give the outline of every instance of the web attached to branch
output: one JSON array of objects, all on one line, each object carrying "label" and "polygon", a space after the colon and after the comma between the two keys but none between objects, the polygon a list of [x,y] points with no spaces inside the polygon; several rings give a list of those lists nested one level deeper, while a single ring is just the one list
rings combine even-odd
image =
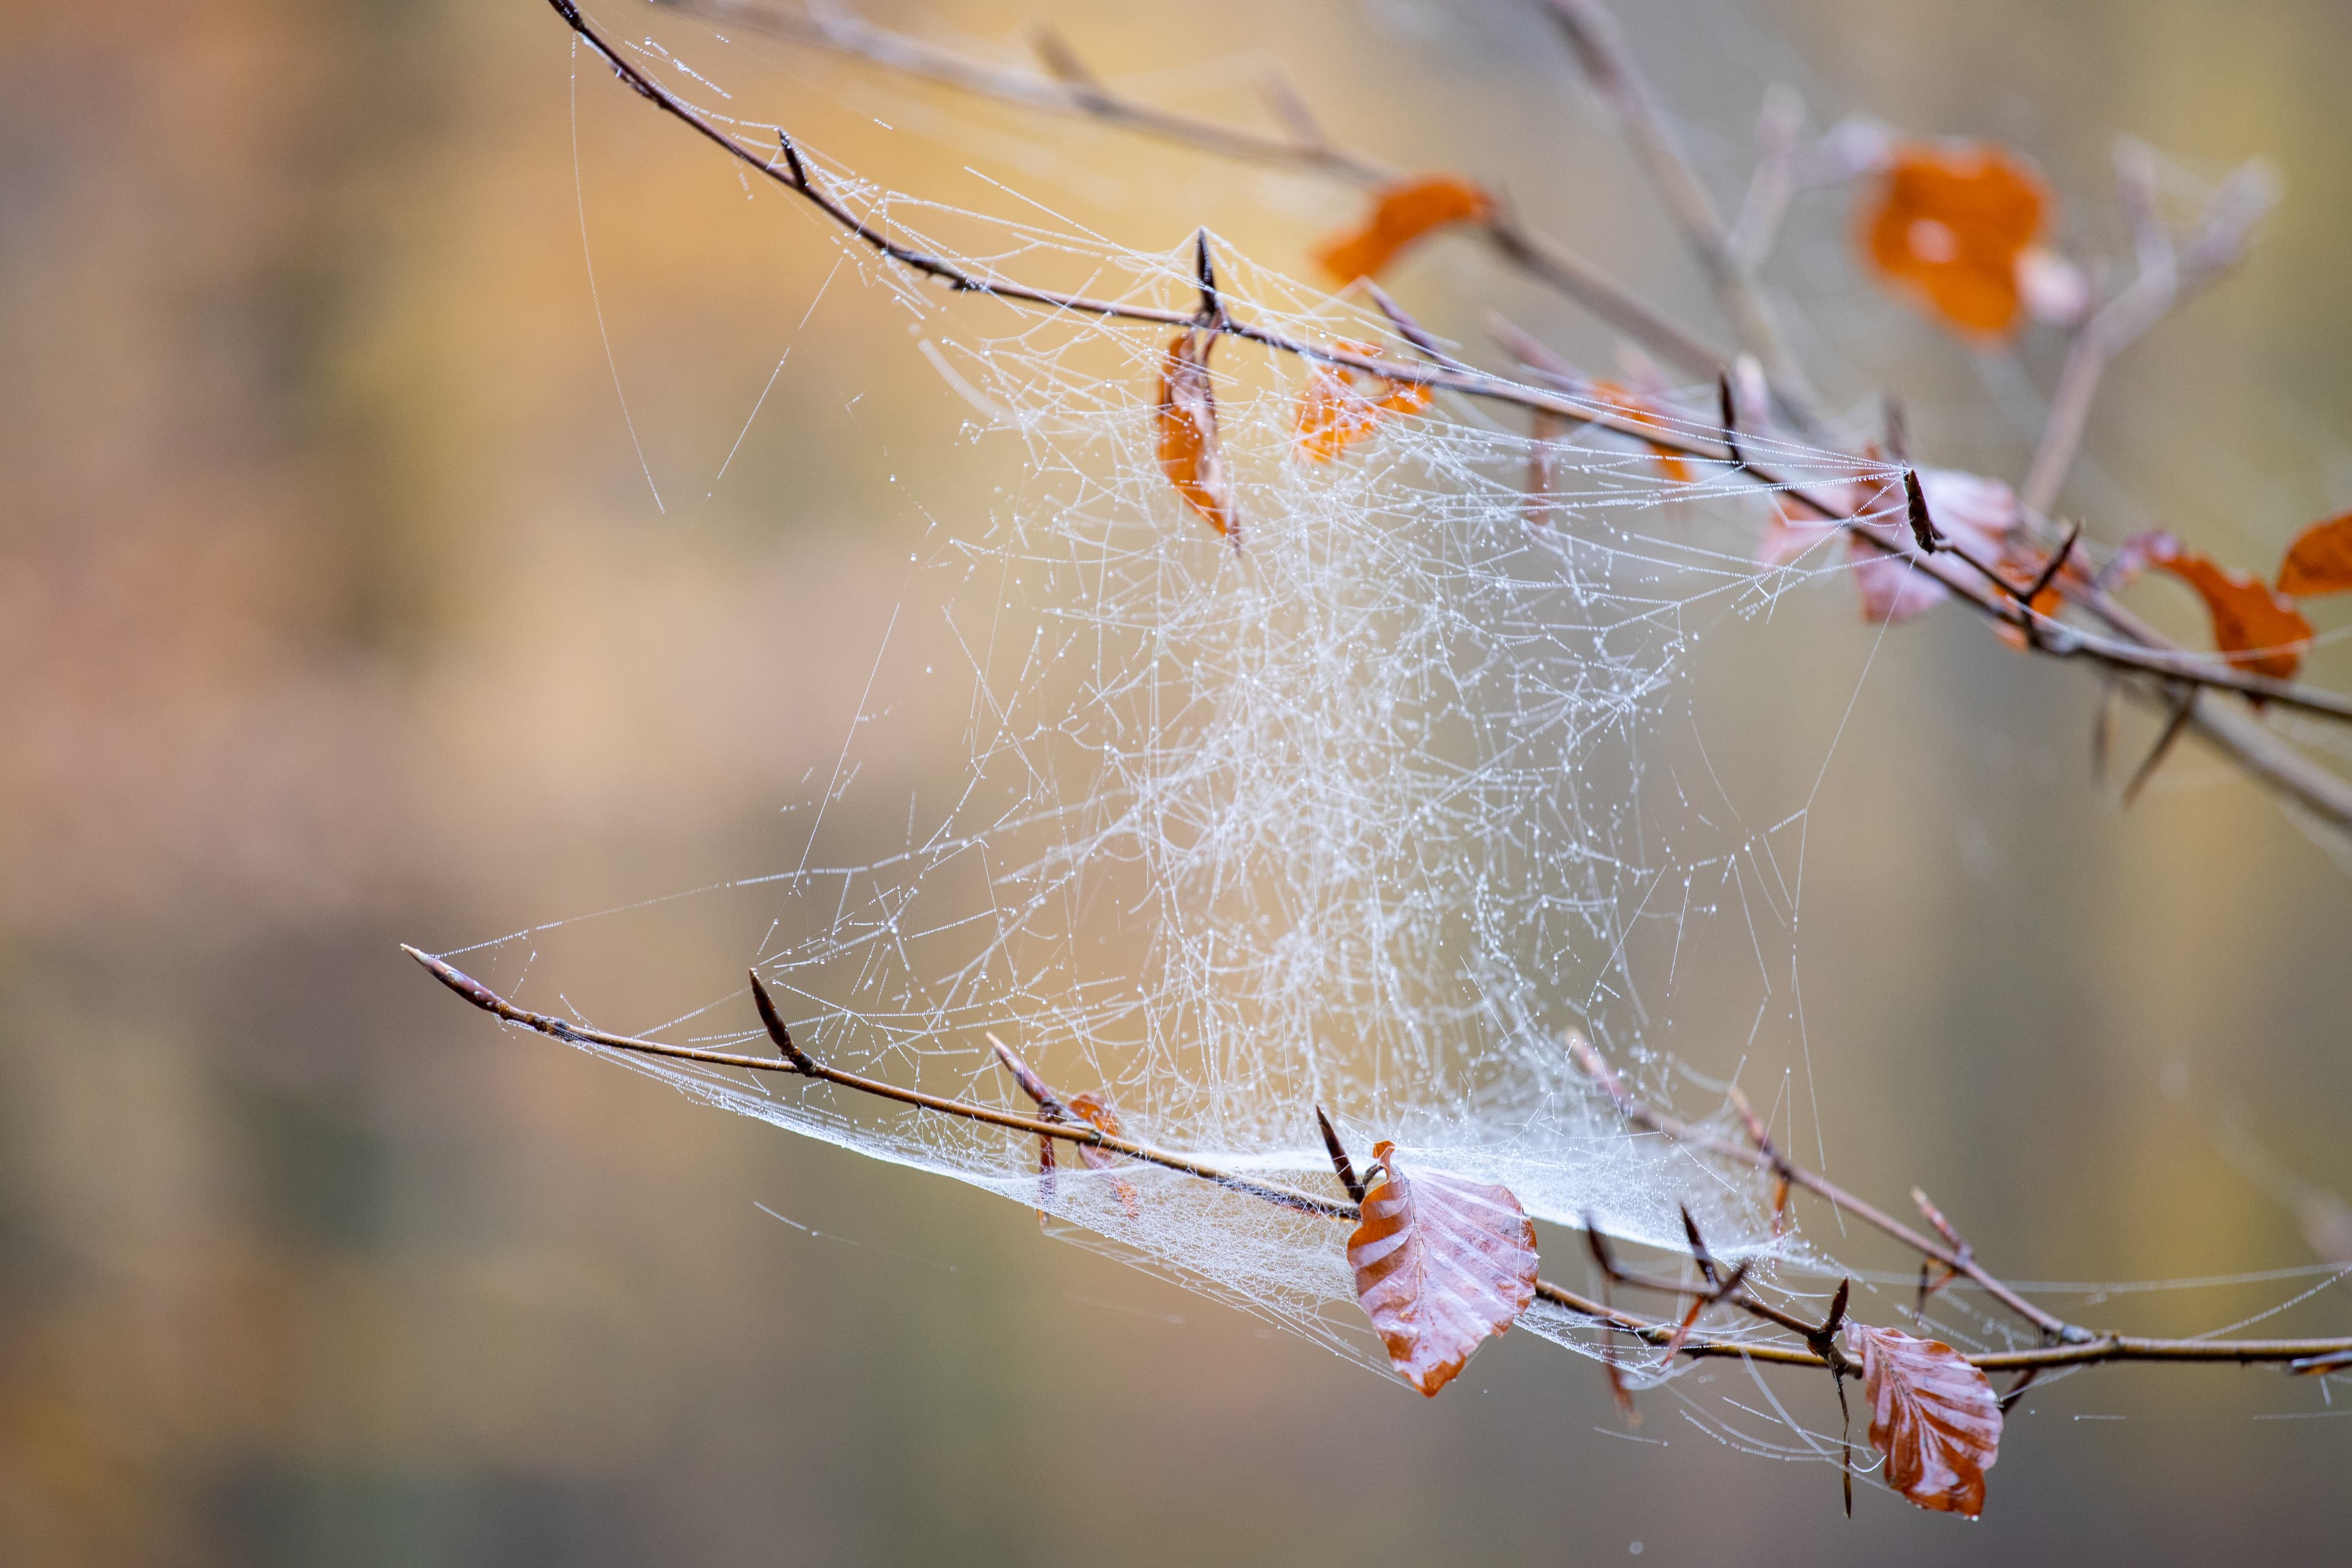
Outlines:
[{"label": "web attached to branch", "polygon": [[[1793,1060],[1803,800],[1768,823],[1748,820],[1708,759],[1689,690],[1694,648],[1717,626],[1763,617],[1790,585],[1851,567],[1829,542],[1776,569],[1756,564],[1771,497],[1726,462],[1672,457],[1595,426],[1538,437],[1454,398],[1377,421],[1332,461],[1314,461],[1298,438],[1307,363],[1227,338],[1211,352],[1223,455],[1234,470],[1238,542],[1209,528],[1161,470],[1154,404],[1169,329],[1070,313],[1021,313],[948,290],[840,237],[845,265],[903,305],[942,384],[970,406],[969,441],[1019,444],[1025,483],[934,525],[881,649],[849,744],[807,738],[824,787],[757,967],[803,1047],[830,1065],[930,1093],[1030,1110],[988,1044],[1003,1037],[1060,1094],[1099,1093],[1137,1139],[1235,1171],[1337,1192],[1314,1113],[1325,1106],[1353,1147],[1391,1139],[1420,1166],[1507,1185],[1534,1217],[1682,1252],[1686,1206],[1719,1256],[1758,1261],[1757,1283],[1812,1317],[1841,1269],[1774,1225],[1769,1188],[1630,1128],[1573,1068],[1562,1039],[1575,1026],[1660,1099],[1690,1079],[1676,1040],[1732,1025],[1763,1059]],[[870,1156],[959,1179],[1053,1215],[1062,1231],[1380,1367],[1387,1363],[1355,1304],[1342,1226],[1157,1166],[1041,1170],[1028,1137],[812,1085],[615,1057],[708,1102]],[[1199,299],[1192,253],[1127,252],[1081,232],[939,206],[870,184],[803,153],[833,195],[869,221],[980,276],[1082,279],[1093,297],[1187,310]],[[827,818],[855,804],[861,763],[898,726],[959,729],[967,763],[950,788],[918,794],[896,853],[839,860]],[[1414,355],[1383,319],[1215,248],[1220,283],[1234,316],[1306,341]],[[1747,449],[1792,485],[1875,497],[1879,516],[1902,517],[1900,469],[1750,436]],[[1539,1300],[1522,1325],[1589,1355],[1604,1349],[1591,1322]],[[1832,1454],[1820,1434],[1765,1439],[1710,1414],[1712,1435],[1801,1458]],[[1960,1325],[1980,1343],[2008,1337],[1990,1319]]]}]

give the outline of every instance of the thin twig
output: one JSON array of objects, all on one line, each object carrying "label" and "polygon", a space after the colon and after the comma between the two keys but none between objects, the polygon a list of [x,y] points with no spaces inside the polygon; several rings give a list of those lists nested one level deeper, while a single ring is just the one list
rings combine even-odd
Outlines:
[{"label": "thin twig", "polygon": [[1595,0],[1545,0],[1590,81],[1612,107],[1636,156],[1702,268],[1742,347],[1759,357],[1775,393],[1801,429],[1814,428],[1816,397],[1789,352],[1775,318],[1733,245],[1730,235],[1630,50],[1626,48],[1613,16]]},{"label": "thin twig", "polygon": [[2275,180],[2258,160],[2242,166],[2224,180],[2207,203],[2196,234],[2177,255],[2154,212],[2153,174],[2144,150],[2127,142],[2118,151],[2118,172],[2126,204],[2139,214],[2139,269],[2134,279],[2084,322],[2069,348],[2042,437],[2019,494],[2026,510],[2045,513],[2054,503],[2080,446],[2094,398],[2106,365],[2171,309],[2222,274],[2242,256],[2255,226],[2275,202]]},{"label": "thin twig", "polygon": [[2047,1337],[2065,1341],[2087,1337],[2090,1331],[2069,1324],[2032,1303],[1990,1274],[1969,1256],[1938,1243],[1819,1174],[1790,1162],[1776,1151],[1767,1152],[1714,1135],[1669,1116],[1635,1098],[1581,1033],[1570,1033],[1569,1051],[1580,1068],[1599,1086],[1627,1120],[1662,1134],[1685,1147],[1769,1171],[1872,1226],[1916,1252],[1968,1278]]},{"label": "thin twig", "polygon": [[[793,1074],[915,1108],[1045,1139],[1056,1139],[1173,1170],[1299,1212],[1335,1220],[1360,1221],[1360,1207],[1223,1170],[1204,1161],[1106,1132],[1094,1125],[1041,1119],[914,1090],[832,1068],[793,1043],[786,1056],[766,1058],[668,1044],[605,1031],[521,1008],[440,958],[404,943],[403,950],[453,992],[483,1012],[566,1043],[723,1068]],[[2095,1334],[2058,1325],[2075,1338],[2035,1350],[1974,1355],[1968,1359],[1984,1369],[2018,1369],[2113,1360],[2279,1363],[2330,1357],[2352,1351],[2352,1338],[2288,1341],[2181,1341]],[[1738,1357],[1780,1364],[1837,1368],[1842,1353],[1825,1341],[1842,1320],[1845,1292],[1842,1286],[1826,1326],[1811,1324],[1748,1296],[1741,1307],[1808,1342],[1806,1347],[1690,1335],[1677,1352],[1692,1358]],[[1539,1298],[1658,1346],[1675,1342],[1678,1324],[1628,1314],[1540,1279],[1535,1288]],[[1738,1159],[1749,1153],[1652,1112],[1627,1098],[1628,1116],[1692,1146]],[[1923,1251],[1935,1252],[1934,1245],[1846,1194],[1832,1200]],[[782,1052],[790,1037],[755,973],[750,984],[764,1026]],[[1806,1173],[1797,1173],[1803,1184],[1826,1195],[1838,1191]]]},{"label": "thin twig", "polygon": [[[753,29],[862,59],[911,76],[1041,111],[1076,114],[1149,137],[1235,161],[1290,167],[1360,187],[1376,188],[1399,180],[1403,171],[1371,156],[1337,147],[1312,124],[1294,89],[1283,83],[1286,135],[1274,135],[1159,107],[1117,93],[1084,66],[1065,40],[1047,30],[1034,39],[1049,73],[1043,77],[984,63],[919,38],[881,28],[843,10],[801,11],[737,0],[654,0],[679,12]],[[1472,225],[1507,262],[1690,373],[1705,374],[1722,361],[1722,353],[1614,280],[1589,259],[1532,228],[1499,204],[1492,213]]]}]

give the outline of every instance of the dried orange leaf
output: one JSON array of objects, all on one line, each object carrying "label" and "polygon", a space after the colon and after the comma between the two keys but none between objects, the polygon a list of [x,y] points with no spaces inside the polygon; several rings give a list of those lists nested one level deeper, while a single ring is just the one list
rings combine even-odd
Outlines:
[{"label": "dried orange leaf", "polygon": [[1164,474],[1198,512],[1223,536],[1239,544],[1238,521],[1234,506],[1231,479],[1219,439],[1213,384],[1205,361],[1215,334],[1187,330],[1177,334],[1163,352],[1157,411],[1160,462]]},{"label": "dried orange leaf", "polygon": [[[1419,414],[1427,408],[1433,395],[1428,384],[1365,374],[1345,365],[1316,364],[1310,370],[1295,417],[1296,441],[1299,453],[1312,462],[1329,463],[1349,446],[1370,436],[1386,416]],[[1379,352],[1371,346],[1349,343],[1342,346],[1371,356]]]},{"label": "dried orange leaf", "polygon": [[2311,596],[2352,591],[2352,511],[2313,524],[2293,542],[2278,574],[2279,591],[2292,595]]},{"label": "dried orange leaf", "polygon": [[1862,238],[1865,255],[1881,276],[1961,332],[1983,336],[2004,335],[2014,330],[2021,313],[2020,264],[2032,264],[2032,250],[2049,217],[2053,201],[2039,178],[2000,148],[1987,144],[1945,146],[1914,143],[1898,146],[1874,200],[1864,209]]},{"label": "dried orange leaf", "polygon": [[[1618,416],[1636,425],[1650,425],[1665,434],[1670,427],[1644,400],[1626,387],[1614,383],[1601,381],[1591,384],[1590,395]],[[1672,447],[1649,442],[1664,477],[1675,483],[1687,483],[1692,479],[1691,469],[1682,455]]]},{"label": "dried orange leaf", "polygon": [[2148,558],[2154,565],[2189,584],[2204,600],[2210,618],[2216,648],[2231,666],[2281,679],[2292,679],[2300,666],[2303,646],[2314,635],[2310,625],[2288,597],[2248,574],[2224,568],[2203,555],[2184,550],[2168,536],[2158,536],[2149,544]]},{"label": "dried orange leaf", "polygon": [[1372,211],[1361,226],[1329,237],[1309,252],[1326,271],[1341,283],[1380,274],[1401,252],[1433,230],[1447,224],[1485,220],[1494,212],[1494,201],[1484,190],[1454,176],[1435,174],[1392,184],[1377,193]]},{"label": "dried orange leaf", "polygon": [[1533,1298],[1538,1266],[1533,1226],[1513,1194],[1503,1186],[1476,1184],[1436,1172],[1407,1177],[1388,1141],[1374,1147],[1383,1180],[1367,1193],[1347,1251],[1360,1302],[1386,1347],[1397,1373],[1429,1396],[1455,1376],[1486,1338],[1507,1330]]},{"label": "dried orange leaf", "polygon": [[1871,1412],[1868,1440],[1885,1458],[1887,1479],[1904,1497],[1923,1509],[1979,1516],[1985,1500],[1985,1472],[1996,1463],[2002,1422],[2000,1402],[1985,1375],[1951,1347],[1894,1331],[1848,1324],[1846,1343],[1863,1363],[1864,1392]]},{"label": "dried orange leaf", "polygon": [[[1068,1110],[1099,1131],[1112,1136],[1123,1136],[1123,1124],[1114,1110],[1102,1097],[1090,1091],[1070,1097]],[[1087,1144],[1078,1144],[1077,1151],[1081,1163],[1090,1170],[1108,1170],[1120,1163],[1120,1156]],[[1114,1180],[1114,1189],[1129,1218],[1137,1217],[1139,1208],[1135,1188],[1122,1177]]]}]

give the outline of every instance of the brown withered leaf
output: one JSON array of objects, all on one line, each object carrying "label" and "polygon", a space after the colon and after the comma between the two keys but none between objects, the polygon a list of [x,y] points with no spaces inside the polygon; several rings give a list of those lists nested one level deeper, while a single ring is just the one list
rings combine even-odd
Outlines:
[{"label": "brown withered leaf", "polygon": [[1388,185],[1376,194],[1374,207],[1360,226],[1328,237],[1312,248],[1310,254],[1328,273],[1343,285],[1360,277],[1376,277],[1403,250],[1438,227],[1453,223],[1483,221],[1496,210],[1492,197],[1480,187],[1454,176],[1441,174],[1414,177]]},{"label": "brown withered leaf", "polygon": [[1865,1397],[1870,1406],[1869,1442],[1885,1458],[1887,1479],[1904,1497],[1923,1509],[1979,1516],[1985,1500],[1985,1472],[1996,1463],[2002,1422],[2000,1402],[1985,1375],[1951,1347],[1894,1331],[1850,1323],[1846,1329],[1847,1347],[1863,1363]]},{"label": "brown withered leaf", "polygon": [[1158,454],[1162,471],[1191,505],[1223,536],[1239,545],[1240,538],[1230,475],[1220,443],[1213,384],[1206,361],[1216,334],[1188,330],[1178,333],[1162,353],[1157,410]]},{"label": "brown withered leaf", "polygon": [[2352,591],[2352,511],[2311,525],[2292,542],[2278,574],[2278,589],[2284,594],[2300,596],[2313,596]]},{"label": "brown withered leaf", "polygon": [[1430,1396],[1455,1376],[1486,1338],[1507,1331],[1533,1299],[1538,1266],[1534,1227],[1512,1193],[1499,1185],[1476,1184],[1440,1173],[1406,1176],[1390,1142],[1374,1146],[1383,1179],[1364,1196],[1361,1223],[1349,1237],[1347,1255],[1354,1271],[1359,1298],[1402,1378]]},{"label": "brown withered leaf", "polygon": [[[1123,1123],[1105,1099],[1089,1090],[1071,1097],[1066,1109],[1101,1131],[1115,1137],[1123,1135]],[[1081,1163],[1090,1170],[1109,1170],[1120,1163],[1119,1155],[1086,1144],[1078,1144],[1077,1151]],[[1139,1207],[1135,1188],[1123,1178],[1114,1178],[1114,1189],[1129,1218],[1138,1217]]]},{"label": "brown withered leaf", "polygon": [[[1318,364],[1310,369],[1295,416],[1296,443],[1300,455],[1316,463],[1329,463],[1350,446],[1372,435],[1385,416],[1423,413],[1433,396],[1426,384],[1391,380],[1358,372],[1349,366]],[[1341,347],[1376,356],[1376,347],[1348,342]]]},{"label": "brown withered leaf", "polygon": [[2302,662],[2302,647],[2314,635],[2311,626],[2289,598],[2250,575],[2222,567],[2204,555],[2184,550],[2168,537],[2158,538],[2149,548],[2151,563],[2188,584],[2206,602],[2217,649],[2231,666],[2280,679],[2292,679]]}]

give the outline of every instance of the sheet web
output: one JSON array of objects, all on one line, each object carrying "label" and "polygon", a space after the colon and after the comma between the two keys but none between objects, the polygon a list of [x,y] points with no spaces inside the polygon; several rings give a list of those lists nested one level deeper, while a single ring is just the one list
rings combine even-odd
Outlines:
[{"label": "sheet web", "polygon": [[[1843,1270],[1797,1233],[1775,1235],[1767,1185],[1630,1129],[1570,1068],[1565,1031],[1585,1030],[1646,1097],[1707,1111],[1738,1070],[1789,1141],[1808,1099],[1796,988],[1804,801],[1756,818],[1717,773],[1694,703],[1708,643],[1801,583],[1851,569],[1833,533],[1790,566],[1756,563],[1771,498],[1724,462],[1664,460],[1638,439],[1585,426],[1538,442],[1510,412],[1453,398],[1380,421],[1333,462],[1310,461],[1297,437],[1305,363],[1234,339],[1212,351],[1222,448],[1234,473],[1239,545],[1214,531],[1162,473],[1154,406],[1168,329],[1074,313],[1025,313],[943,289],[837,235],[843,271],[896,297],[971,444],[1014,443],[1021,485],[934,520],[876,658],[848,742],[807,737],[815,778],[805,854],[764,882],[782,897],[755,964],[805,1048],[833,1066],[939,1095],[1031,1110],[988,1047],[1001,1037],[1062,1095],[1101,1093],[1135,1138],[1235,1171],[1336,1193],[1314,1108],[1327,1107],[1361,1163],[1386,1138],[1415,1166],[1507,1184],[1535,1218],[1681,1253],[1686,1205],[1719,1255],[1759,1261],[1750,1283],[1811,1319]],[[598,1052],[712,1104],[870,1156],[951,1177],[1052,1215],[1056,1233],[1180,1280],[1378,1369],[1387,1363],[1355,1302],[1342,1226],[1152,1165],[1041,1172],[1031,1138],[817,1085]],[[832,194],[869,222],[976,275],[1082,287],[1092,297],[1181,310],[1198,301],[1192,251],[1129,252],[1071,226],[952,208],[887,191],[803,150]],[[1414,357],[1384,319],[1213,247],[1224,301],[1237,318],[1299,339]],[[959,733],[961,768],[908,802],[901,847],[843,858],[865,763],[906,729]],[[1748,454],[1797,487],[1875,499],[1876,518],[1901,518],[1900,470],[1746,432]],[[1787,1429],[1765,1437],[1685,1396],[1692,1420],[1744,1448],[1836,1462],[1826,1435],[1806,1433],[1760,1391]],[[1937,1311],[1956,1344],[2012,1343],[2015,1331],[1949,1292]],[[1584,1320],[1538,1301],[1521,1326],[1587,1355],[1603,1348]],[[738,999],[654,1037],[756,1049],[757,1029],[700,1035],[692,1020],[749,1013]],[[1568,1231],[1546,1229],[1547,1273],[1585,1284]],[[1630,1382],[1663,1380],[1653,1356],[1633,1357]],[[1719,1336],[1767,1331],[1718,1312]],[[1709,406],[1713,389],[1653,405]]]},{"label": "sheet web", "polygon": [[[1666,463],[1640,441],[1587,427],[1546,442],[1544,494],[1529,494],[1534,439],[1456,400],[1383,419],[1332,462],[1311,461],[1297,437],[1304,362],[1233,339],[1213,351],[1223,449],[1235,474],[1239,545],[1213,530],[1161,472],[1154,406],[1167,329],[1072,314],[1022,315],[941,289],[843,238],[844,263],[903,303],[972,441],[1018,442],[1024,483],[983,509],[939,519],[877,658],[857,728],[803,809],[814,826],[759,969],[807,1047],[833,1065],[931,1092],[1030,1110],[989,1053],[1002,1037],[1062,1094],[1101,1092],[1137,1137],[1235,1169],[1336,1191],[1313,1111],[1326,1106],[1362,1159],[1384,1137],[1422,1164],[1508,1185],[1533,1215],[1678,1248],[1687,1203],[1721,1251],[1805,1254],[1771,1236],[1764,1193],[1626,1130],[1571,1071],[1563,1032],[1578,1026],[1654,1085],[1672,1062],[1675,1004],[1739,966],[1738,1020],[1749,1037],[1793,972],[1799,815],[1763,833],[1692,787],[1708,778],[1684,689],[1685,660],[1711,624],[1759,611],[1804,569],[1760,577],[1753,560],[1765,500],[1724,462]],[[1055,1215],[1073,1233],[1244,1304],[1376,1366],[1385,1363],[1355,1308],[1341,1226],[1155,1167],[1039,1173],[1034,1141],[824,1089],[742,1081],[632,1062],[729,1110],[992,1190]],[[1093,296],[1186,309],[1198,300],[1192,252],[1130,253],[1076,232],[922,203],[834,171],[828,187],[898,237],[982,275],[1082,279]],[[937,724],[953,710],[969,763],[944,800],[911,803],[903,850],[852,865],[828,859],[863,763],[894,723]],[[1234,314],[1307,341],[1414,355],[1380,317],[1213,247]],[[1877,481],[1899,509],[1896,472],[1833,453],[1758,441],[1750,448],[1800,485]],[[1528,1326],[1585,1349],[1577,1321],[1539,1305]]]}]

